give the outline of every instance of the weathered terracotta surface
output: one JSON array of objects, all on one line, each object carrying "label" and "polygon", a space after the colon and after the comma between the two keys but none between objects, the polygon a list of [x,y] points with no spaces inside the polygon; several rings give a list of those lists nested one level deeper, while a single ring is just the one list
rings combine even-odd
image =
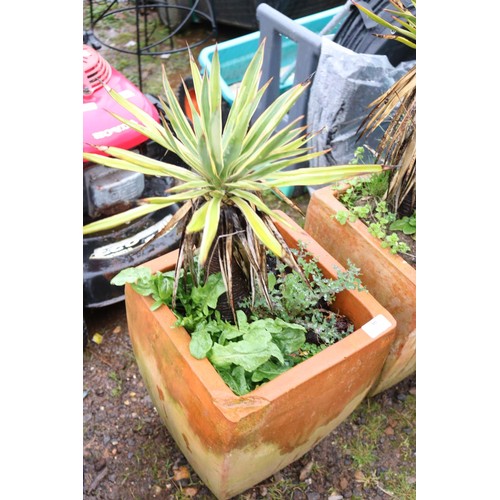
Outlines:
[{"label": "weathered terracotta surface", "polygon": [[318,190],[313,193],[306,212],[305,230],[345,266],[348,259],[361,269],[361,279],[372,295],[396,318],[397,324],[395,340],[378,381],[370,391],[370,395],[377,394],[401,381],[416,370],[416,270],[402,258],[381,247],[380,241],[369,233],[365,224],[359,220],[353,223],[348,222],[343,226],[331,217],[339,211],[347,210],[345,206],[336,198],[333,191],[329,186]]},{"label": "weathered terracotta surface", "polygon": [[[245,396],[238,397],[227,387],[208,360],[196,360],[189,353],[189,335],[184,328],[174,327],[175,317],[166,306],[151,313],[152,300],[148,297],[142,297],[126,285],[126,305],[129,330],[136,359],[152,399],[165,425],[194,469],[203,481],[219,499],[227,499],[248,489],[302,456],[327,435],[355,409],[376,381],[392,344],[396,325],[394,318],[367,292],[346,291],[338,295],[336,303],[338,309],[354,321],[356,331],[341,341]],[[334,265],[341,266],[290,219],[295,231],[282,228],[282,233],[289,242],[301,239],[320,260],[321,267],[330,275],[334,275]],[[175,252],[145,264],[153,270],[166,270],[175,266]],[[389,324],[372,337],[366,333],[366,322],[381,314]]]}]

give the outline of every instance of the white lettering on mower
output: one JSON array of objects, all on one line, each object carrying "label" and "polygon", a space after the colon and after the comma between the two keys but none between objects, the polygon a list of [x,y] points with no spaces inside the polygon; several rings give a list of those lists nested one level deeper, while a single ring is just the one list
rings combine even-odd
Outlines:
[{"label": "white lettering on mower", "polygon": [[[117,133],[120,133],[130,128],[129,126],[123,123],[107,129],[100,131],[94,132],[92,135],[94,139],[102,139],[110,136]],[[138,123],[136,121],[132,120],[130,120],[134,123]]]},{"label": "white lettering on mower", "polygon": [[126,89],[119,92],[119,94],[123,97],[127,99],[130,99],[135,96],[135,93],[133,92],[129,89]]},{"label": "white lettering on mower", "polygon": [[172,217],[170,213],[163,219],[159,221],[155,224],[131,237],[123,240],[100,247],[95,249],[89,258],[90,259],[110,259],[127,254],[143,246],[148,242],[160,231],[165,227]]}]

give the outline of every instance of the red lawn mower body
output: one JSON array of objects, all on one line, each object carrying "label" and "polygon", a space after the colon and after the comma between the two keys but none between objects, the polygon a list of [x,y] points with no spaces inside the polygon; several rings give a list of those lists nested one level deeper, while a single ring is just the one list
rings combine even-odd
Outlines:
[{"label": "red lawn mower body", "polygon": [[119,147],[125,149],[132,149],[147,140],[145,136],[124,124],[120,122],[109,113],[109,110],[127,119],[136,119],[115,101],[104,88],[103,82],[118,92],[122,96],[138,106],[159,122],[159,114],[156,108],[136,86],[108,63],[96,50],[84,43],[83,48],[83,118],[84,122],[83,147],[84,152],[98,152],[92,145],[101,145]]}]

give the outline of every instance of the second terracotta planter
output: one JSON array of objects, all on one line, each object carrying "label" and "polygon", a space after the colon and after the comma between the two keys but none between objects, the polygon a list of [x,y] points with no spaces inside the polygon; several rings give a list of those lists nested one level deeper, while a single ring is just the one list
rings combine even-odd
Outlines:
[{"label": "second terracotta planter", "polygon": [[344,265],[350,260],[361,269],[361,280],[371,293],[397,320],[397,326],[395,340],[378,381],[370,391],[370,395],[375,395],[396,384],[416,371],[416,270],[402,258],[381,247],[381,242],[369,233],[365,224],[358,220],[353,223],[349,222],[343,225],[333,218],[336,212],[348,210],[337,198],[334,191],[330,186],[315,191],[312,195],[306,212],[305,230],[329,252]]},{"label": "second terracotta planter", "polygon": [[[129,331],[137,363],[153,402],[164,424],[197,474],[218,499],[227,499],[247,490],[299,458],[322,440],[356,408],[377,380],[393,341],[396,323],[392,315],[367,292],[345,291],[337,295],[334,307],[354,321],[355,331],[347,337],[248,394],[241,397],[234,395],[207,359],[197,360],[189,352],[190,336],[183,327],[174,327],[175,317],[168,307],[164,306],[153,312],[149,309],[154,300],[138,294],[126,285],[126,306]],[[306,243],[308,250],[313,253],[326,276],[335,277],[334,266],[343,267],[290,219],[293,230],[280,225],[280,231],[290,246],[296,247],[298,240]],[[154,271],[172,269],[177,261],[175,252],[145,264]]]}]

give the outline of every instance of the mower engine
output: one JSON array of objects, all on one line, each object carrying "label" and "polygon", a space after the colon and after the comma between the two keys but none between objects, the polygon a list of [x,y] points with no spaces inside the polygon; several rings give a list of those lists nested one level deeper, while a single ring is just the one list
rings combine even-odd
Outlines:
[{"label": "mower engine", "polygon": [[[179,163],[179,159],[145,136],[113,117],[110,111],[130,120],[136,119],[112,98],[103,85],[108,85],[122,96],[139,107],[158,122],[162,107],[156,97],[144,94],[129,80],[114,68],[94,48],[83,44],[83,152],[103,154],[95,146],[112,146],[137,152],[158,160],[165,160],[171,163]],[[94,234],[84,237],[84,307],[102,307],[124,299],[123,288],[110,285],[110,279],[125,267],[133,267],[178,247],[179,236],[173,230],[160,237],[155,237],[168,222],[179,207],[174,205],[148,215],[112,230]],[[83,223],[87,224],[101,218],[120,213],[137,205],[138,199],[152,196],[161,196],[176,183],[172,177],[157,177],[108,167],[104,165],[83,161]]]}]

